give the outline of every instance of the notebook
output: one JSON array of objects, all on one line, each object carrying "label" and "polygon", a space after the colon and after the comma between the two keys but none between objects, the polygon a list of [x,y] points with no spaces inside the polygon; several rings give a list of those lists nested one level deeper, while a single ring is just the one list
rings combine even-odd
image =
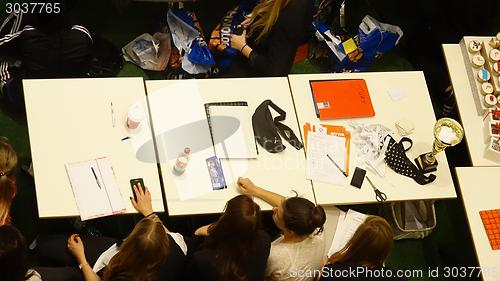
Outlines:
[{"label": "notebook", "polygon": [[309,81],[314,105],[317,117],[322,120],[342,118],[365,117],[375,116],[375,114],[366,83],[364,79],[347,79],[343,80],[315,80]]},{"label": "notebook", "polygon": [[85,161],[67,164],[65,166],[71,185],[80,216],[83,221],[95,218],[107,216],[126,212],[125,204],[119,188],[118,187],[111,164],[108,158],[104,157]]},{"label": "notebook", "polygon": [[257,151],[249,108],[247,102],[240,101],[236,102],[227,102],[209,103],[205,104],[205,109],[216,156],[221,159],[240,158],[257,158]]},{"label": "notebook", "polygon": [[480,211],[479,213],[487,235],[492,249],[496,250],[500,249],[500,209],[495,209],[493,210],[488,210]]}]

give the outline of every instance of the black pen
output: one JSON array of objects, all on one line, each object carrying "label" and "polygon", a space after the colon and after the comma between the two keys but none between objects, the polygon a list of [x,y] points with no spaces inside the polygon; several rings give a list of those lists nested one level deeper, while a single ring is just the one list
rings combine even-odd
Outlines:
[{"label": "black pen", "polygon": [[335,168],[338,168],[345,177],[348,177],[347,173],[343,171],[333,159],[327,154],[327,156],[332,163],[337,167]]},{"label": "black pen", "polygon": [[101,185],[99,181],[93,168],[92,166],[91,169],[97,184],[100,189],[102,189]]}]

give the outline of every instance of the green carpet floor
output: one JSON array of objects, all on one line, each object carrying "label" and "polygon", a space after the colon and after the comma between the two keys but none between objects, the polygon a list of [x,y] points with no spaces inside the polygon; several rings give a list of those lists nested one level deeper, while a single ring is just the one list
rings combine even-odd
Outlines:
[{"label": "green carpet floor", "polygon": [[[389,266],[402,269],[424,269],[424,277],[412,280],[431,280],[425,277],[427,269],[448,266],[477,266],[477,264],[461,199],[436,201],[437,225],[432,234],[425,239],[397,241],[388,261]],[[146,32],[153,33],[159,26],[159,21],[166,11],[166,4],[148,3],[133,3],[126,5],[117,5],[125,1],[73,1],[77,4],[72,8],[71,13],[76,22],[87,26],[90,31],[107,39],[120,48],[137,36]],[[18,193],[12,209],[13,224],[19,228],[30,241],[40,233],[71,232],[71,219],[38,220],[33,180],[19,169],[18,174]],[[29,140],[25,114],[11,111],[4,105],[0,105],[0,136],[6,136],[19,155],[20,165],[30,163],[30,153]],[[133,216],[119,216],[97,220],[93,224],[105,234],[123,236],[131,229],[137,218]],[[222,1],[215,7],[207,1],[201,1],[197,7],[199,20],[206,26],[205,34],[214,27],[217,21],[234,1]],[[404,53],[397,48],[378,61],[370,71],[386,71],[415,70],[411,63],[404,57]],[[212,220],[214,216],[198,216],[194,217],[184,217],[164,218],[171,229],[188,234],[203,222]],[[139,76],[148,79],[163,79],[166,75],[157,72],[145,71],[127,62],[118,76]],[[315,73],[323,71],[322,67],[314,62],[305,61],[294,66],[292,73]],[[375,214],[379,211],[376,205],[354,206],[364,211]],[[462,145],[447,152],[448,156],[466,154]],[[459,156],[457,161],[450,160],[452,167],[468,163]],[[443,276],[432,280],[445,280]],[[434,97],[440,94],[431,92]]]}]

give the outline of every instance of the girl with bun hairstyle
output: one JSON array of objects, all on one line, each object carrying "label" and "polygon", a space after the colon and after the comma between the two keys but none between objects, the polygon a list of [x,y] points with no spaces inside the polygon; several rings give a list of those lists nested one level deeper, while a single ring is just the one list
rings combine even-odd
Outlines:
[{"label": "girl with bun hairstyle", "polygon": [[0,225],[10,224],[10,209],[12,201],[15,196],[16,192],[16,182],[14,174],[18,159],[16,154],[12,147],[8,144],[0,140]]},{"label": "girl with bun hairstyle", "polygon": [[265,275],[266,279],[271,281],[286,280],[302,281],[315,279],[314,274],[321,270],[323,264],[324,246],[325,248],[323,237],[319,235],[323,230],[323,226],[326,220],[326,215],[324,210],[321,206],[317,206],[313,203],[306,199],[298,197],[286,198],[263,188],[257,186],[249,179],[240,177],[238,181],[239,191],[243,194],[260,198],[273,206],[273,219],[276,225],[281,230],[282,235],[272,242]]}]

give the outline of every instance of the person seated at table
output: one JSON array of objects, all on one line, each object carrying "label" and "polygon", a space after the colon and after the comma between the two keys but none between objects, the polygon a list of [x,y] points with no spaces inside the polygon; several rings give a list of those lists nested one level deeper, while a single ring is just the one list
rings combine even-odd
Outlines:
[{"label": "person seated at table", "polygon": [[201,244],[201,249],[195,251],[190,262],[188,264],[189,276],[188,280],[255,281],[263,281],[267,261],[270,249],[270,238],[260,227],[260,222],[261,218],[259,205],[254,202],[249,196],[244,195],[240,195],[233,198],[227,202],[224,212],[217,221],[211,224],[201,227],[195,231],[195,236],[202,236],[206,237],[205,241]]},{"label": "person seated at table", "polygon": [[16,168],[18,159],[17,155],[12,146],[5,142],[0,141],[0,225],[10,224],[10,209],[12,201],[15,196],[16,192],[16,181],[14,173]]},{"label": "person seated at table", "polygon": [[305,39],[312,22],[313,0],[262,0],[252,11],[246,19],[242,22],[242,26],[246,28],[241,35],[232,34],[231,39],[231,47],[240,51],[241,55],[237,57],[226,74],[221,75],[227,77],[270,76],[286,76],[291,69],[295,56],[297,48]]},{"label": "person seated at table", "polygon": [[[385,261],[389,254],[393,245],[393,232],[391,227],[384,218],[376,216],[369,216],[358,228],[352,237],[342,249],[335,253],[329,258],[328,263],[323,269],[323,273],[320,281],[337,280],[407,280],[404,278],[398,278],[396,272],[389,269],[384,266]],[[340,272],[356,272],[356,274],[343,276]],[[382,272],[385,277],[376,279],[372,276],[381,276]]]},{"label": "person seated at table", "polygon": [[28,264],[28,249],[26,241],[20,231],[15,227],[11,225],[0,226],[0,270],[2,281],[39,281],[43,280],[58,281],[73,281],[78,280],[81,275],[75,268],[63,267],[56,268],[42,267],[38,266],[33,268]]},{"label": "person seated at table", "polygon": [[0,273],[3,281],[22,281],[26,280],[31,281],[37,281],[41,280],[40,274],[34,270],[29,268],[28,261],[28,249],[24,238],[16,227],[8,225],[2,225],[0,228]]},{"label": "person seated at table", "polygon": [[[276,225],[281,230],[282,235],[272,242],[270,253],[267,263],[266,274],[265,280],[314,280],[315,277],[311,277],[314,272],[318,272],[322,267],[324,254],[324,241],[321,233],[326,219],[326,215],[324,210],[321,206],[317,206],[305,198],[295,197],[286,198],[263,188],[256,186],[249,178],[238,178],[238,185],[239,191],[243,194],[260,198],[273,206],[273,219]],[[306,273],[302,277],[300,272]]]},{"label": "person seated at table", "polygon": [[[184,264],[187,247],[181,234],[171,232],[165,227],[157,215],[153,212],[150,192],[147,188],[143,189],[137,186],[133,188],[138,200],[131,198],[132,204],[137,211],[144,216],[136,225],[132,231],[124,240],[109,247],[110,241],[114,239],[98,237],[82,238],[75,234],[71,235],[66,241],[55,238],[39,242],[40,259],[45,262],[54,262],[61,265],[74,264],[75,259],[82,272],[85,281],[131,280],[138,281],[165,280],[179,280]],[[66,252],[62,252],[65,243],[73,258]],[[100,252],[100,256],[95,254]]]}]

